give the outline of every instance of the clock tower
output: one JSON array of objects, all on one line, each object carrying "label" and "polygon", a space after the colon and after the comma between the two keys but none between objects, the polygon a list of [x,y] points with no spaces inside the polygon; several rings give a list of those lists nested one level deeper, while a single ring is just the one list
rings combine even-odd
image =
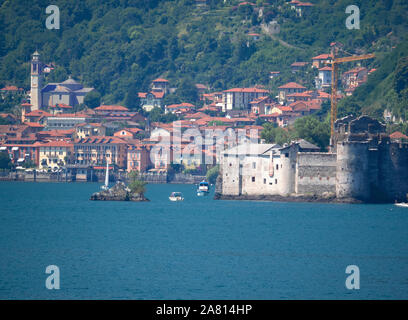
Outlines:
[{"label": "clock tower", "polygon": [[42,84],[42,65],[39,59],[39,54],[36,50],[32,56],[31,65],[31,89],[30,93],[31,97],[30,102],[32,106],[31,111],[41,109],[42,103],[42,96],[41,92]]}]

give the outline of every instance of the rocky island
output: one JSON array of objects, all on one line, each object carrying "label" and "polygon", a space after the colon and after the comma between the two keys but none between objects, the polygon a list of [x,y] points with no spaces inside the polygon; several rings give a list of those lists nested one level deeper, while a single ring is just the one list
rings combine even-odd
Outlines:
[{"label": "rocky island", "polygon": [[107,190],[103,190],[96,192],[91,196],[90,200],[109,201],[136,201],[134,202],[151,201],[145,197],[143,192],[139,190],[132,191],[132,188],[127,187],[124,182],[117,182],[115,185]]}]

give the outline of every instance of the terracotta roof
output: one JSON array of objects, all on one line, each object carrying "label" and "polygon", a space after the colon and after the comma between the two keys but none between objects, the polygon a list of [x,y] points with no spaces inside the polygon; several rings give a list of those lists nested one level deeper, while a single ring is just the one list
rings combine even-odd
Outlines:
[{"label": "terracotta roof", "polygon": [[208,87],[206,85],[202,84],[198,84],[200,83],[194,85],[197,87],[195,88],[200,89],[208,89]]},{"label": "terracotta roof", "polygon": [[322,71],[332,71],[332,68],[328,66],[324,66],[326,67],[323,67],[317,70]]},{"label": "terracotta roof", "polygon": [[194,108],[195,106],[193,104],[189,103],[182,103],[178,104],[174,104],[166,106],[167,109],[171,109],[186,108]]},{"label": "terracotta roof", "polygon": [[43,128],[44,128],[44,126],[38,123],[26,122],[24,124],[30,127]]},{"label": "terracotta roof", "polygon": [[[151,91],[153,92],[148,92],[151,94],[156,98],[161,99],[159,98],[163,98],[164,94],[164,92],[162,91]],[[148,93],[145,92],[139,92],[138,94],[139,98],[146,98],[146,97]]]},{"label": "terracotta roof", "polygon": [[393,139],[408,139],[408,136],[407,136],[404,134],[398,131],[395,132],[391,134],[390,133],[390,138]]},{"label": "terracotta roof", "polygon": [[75,129],[66,129],[60,130],[54,129],[56,130],[51,130],[36,132],[37,136],[47,135],[54,136],[67,136],[73,134],[75,131]]},{"label": "terracotta roof", "polygon": [[93,110],[102,111],[129,111],[129,109],[123,106],[117,105],[102,105],[98,107]]},{"label": "terracotta roof", "polygon": [[320,55],[313,57],[312,60],[325,60],[332,59],[332,55],[330,54],[320,54]]},{"label": "terracotta roof", "polygon": [[93,136],[95,137],[90,137],[78,139],[74,142],[76,143],[80,143],[82,144],[86,143],[95,144],[102,144],[111,143],[120,144],[124,144],[128,143],[119,138],[111,136]]},{"label": "terracotta roof", "polygon": [[289,112],[293,111],[291,107],[289,106],[278,106],[278,110],[279,109],[284,112]]},{"label": "terracotta roof", "polygon": [[60,104],[58,104],[50,106],[50,108],[55,108],[60,107],[58,108],[72,109],[73,107],[62,103]]},{"label": "terracotta roof", "polygon": [[308,64],[307,62],[295,62],[291,64],[292,67],[296,67],[297,66],[302,67]]},{"label": "terracotta roof", "polygon": [[162,78],[158,78],[152,81],[153,82],[170,82],[166,79]]},{"label": "terracotta roof", "polygon": [[255,88],[233,88],[231,89],[222,91],[225,92],[236,92],[253,93],[268,93],[268,90]]},{"label": "terracotta roof", "polygon": [[277,88],[280,89],[290,89],[294,88],[299,89],[306,89],[305,87],[297,83],[293,82],[288,82],[290,83],[286,83],[286,84],[279,87]]},{"label": "terracotta roof", "polygon": [[300,93],[299,92],[295,93],[287,95],[287,97],[311,97],[311,94],[304,92]]},{"label": "terracotta roof", "polygon": [[51,116],[53,115],[43,110],[34,110],[30,112],[25,115],[27,117],[46,117]]},{"label": "terracotta roof", "polygon": [[51,141],[44,143],[42,143],[37,146],[42,147],[66,147],[70,148],[73,147],[73,143],[72,142],[68,142],[63,140],[53,140],[55,141]]},{"label": "terracotta roof", "polygon": [[15,86],[5,86],[4,88],[0,89],[0,90],[5,91],[20,91],[24,90]]},{"label": "terracotta roof", "polygon": [[296,5],[298,6],[302,6],[307,7],[313,6],[315,5],[309,2],[304,2],[306,3],[300,2]]},{"label": "terracotta roof", "polygon": [[76,113],[64,113],[62,114],[50,115],[47,117],[54,118],[89,118],[90,116],[86,114]]}]

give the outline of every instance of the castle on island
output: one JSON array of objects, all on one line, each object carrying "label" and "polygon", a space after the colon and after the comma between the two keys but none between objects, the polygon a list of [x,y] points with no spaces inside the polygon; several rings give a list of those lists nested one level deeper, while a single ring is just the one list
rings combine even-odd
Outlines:
[{"label": "castle on island", "polygon": [[334,145],[331,152],[320,152],[318,147],[303,140],[297,141],[287,145],[281,146],[274,144],[256,144],[240,145],[224,151],[221,158],[216,197],[223,199],[265,199],[276,200],[283,199],[323,200],[353,202],[359,201],[366,202],[385,202],[406,201],[408,192],[408,144],[400,141],[391,141],[389,136],[385,132],[385,126],[378,121],[367,116],[355,117],[349,116],[335,121],[335,130]]},{"label": "castle on island", "polygon": [[94,90],[94,88],[87,88],[70,77],[66,80],[60,83],[49,83],[44,86],[44,64],[41,62],[39,52],[36,50],[32,56],[31,65],[31,84],[30,97],[31,111],[42,109],[46,109],[57,104],[65,104],[73,107],[84,102],[85,95]]}]

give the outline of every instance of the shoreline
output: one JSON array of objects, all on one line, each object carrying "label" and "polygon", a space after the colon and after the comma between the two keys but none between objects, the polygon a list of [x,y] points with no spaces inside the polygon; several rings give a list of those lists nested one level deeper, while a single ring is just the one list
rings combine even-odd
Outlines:
[{"label": "shoreline", "polygon": [[292,196],[270,195],[223,195],[217,192],[214,196],[214,200],[235,200],[254,201],[277,202],[287,202],[310,203],[318,203],[349,204],[368,204],[373,203],[380,204],[393,203],[391,202],[366,202],[358,199],[350,198],[342,198],[340,199],[334,196],[326,197],[319,197],[315,195],[311,196],[300,195],[298,196]]}]

